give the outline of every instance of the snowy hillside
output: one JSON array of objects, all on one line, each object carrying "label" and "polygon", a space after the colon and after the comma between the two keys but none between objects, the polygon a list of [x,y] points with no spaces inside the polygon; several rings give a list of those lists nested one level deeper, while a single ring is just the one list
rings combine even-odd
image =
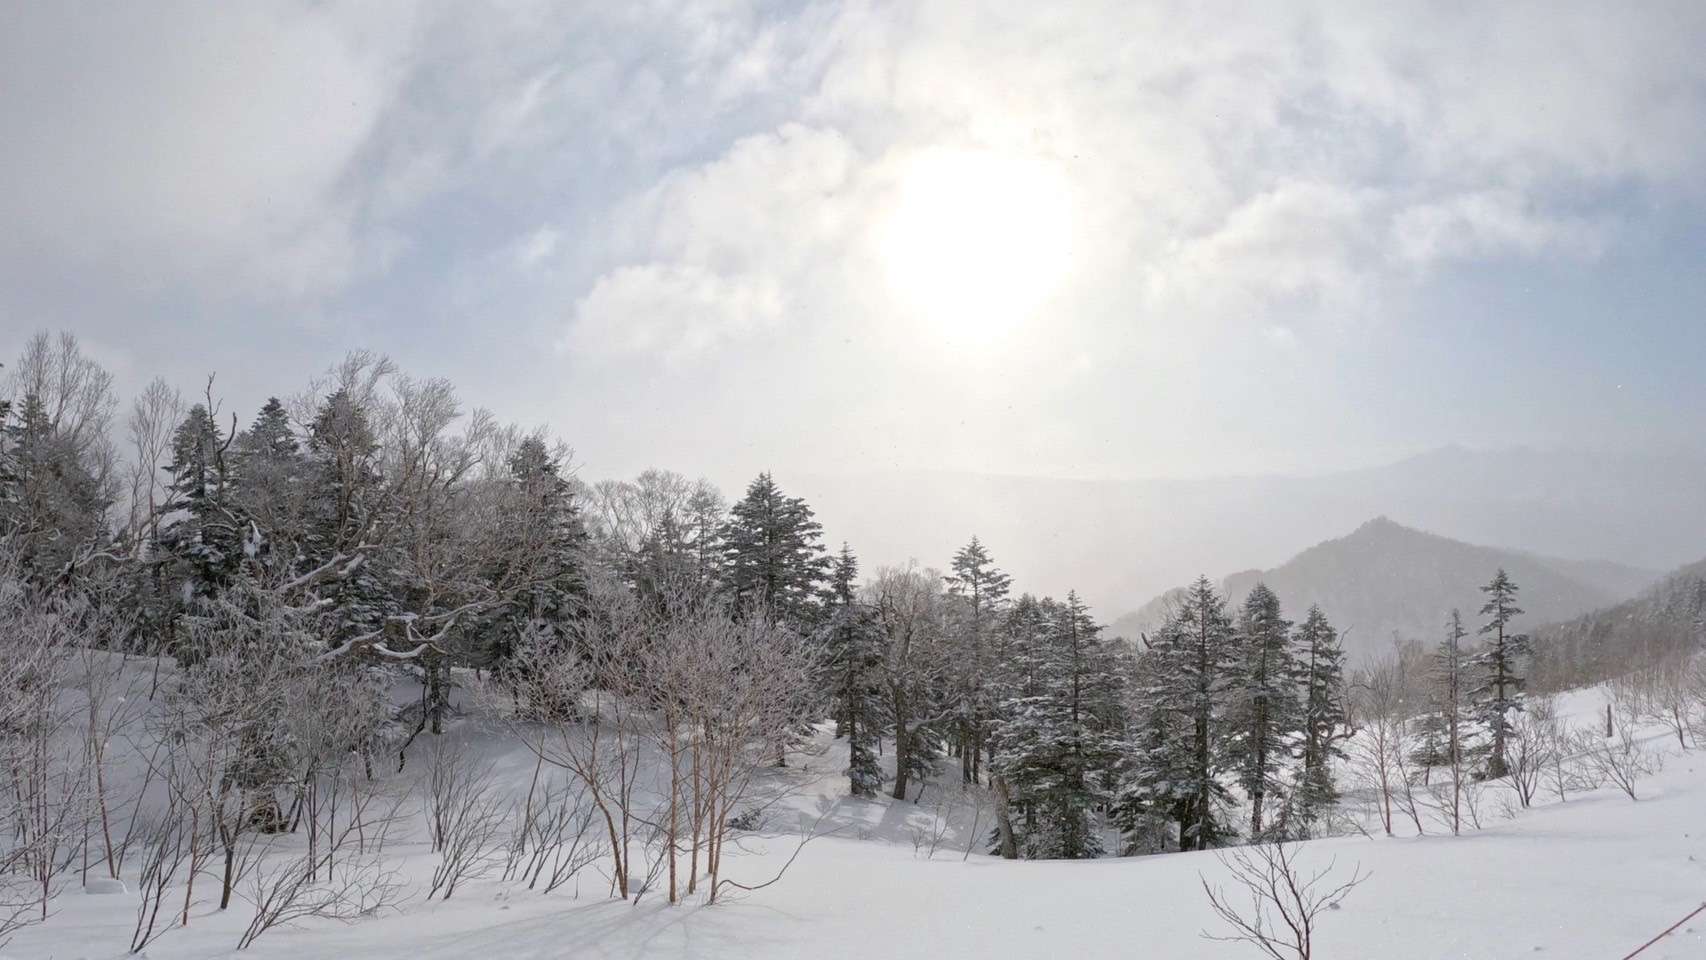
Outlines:
[{"label": "snowy hillside", "polygon": [[[603,875],[591,869],[576,884],[546,896],[493,878],[474,881],[447,902],[420,896],[435,859],[413,825],[393,850],[414,894],[395,907],[346,925],[317,920],[270,933],[241,955],[258,958],[357,957],[378,960],[600,958],[869,958],[1103,957],[1230,958],[1258,956],[1252,948],[1204,940],[1202,931],[1221,932],[1199,882],[1225,883],[1227,870],[1213,852],[1064,862],[1003,861],[965,850],[977,803],[930,786],[920,801],[854,800],[845,796],[845,748],[820,730],[813,746],[771,775],[765,790],[774,800],[756,831],[741,835],[727,875],[752,887],[782,874],[776,883],[715,905],[668,906],[655,894],[633,903],[607,899]],[[1643,734],[1649,748],[1670,750],[1663,771],[1638,783],[1638,802],[1607,786],[1508,815],[1492,792],[1482,799],[1484,828],[1453,838],[1426,820],[1427,836],[1343,837],[1304,844],[1301,865],[1342,877],[1359,868],[1368,878],[1319,922],[1317,957],[1404,960],[1620,957],[1693,909],[1706,895],[1706,751],[1681,752],[1662,730]],[[124,956],[137,905],[135,894],[88,895],[73,885],[55,900],[50,921],[21,932],[5,951],[6,957],[102,960]],[[145,951],[150,958],[227,958],[251,911],[241,902],[224,914],[200,899],[187,929],[173,931]],[[483,753],[503,786],[524,791],[534,760],[469,704],[470,714],[444,736]],[[1643,960],[1706,956],[1705,917],[1694,920],[1644,953]],[[1605,695],[1592,689],[1564,697],[1560,712],[1579,724],[1598,723]]]},{"label": "snowy hillside", "polygon": [[[1346,649],[1357,662],[1391,647],[1394,635],[1430,646],[1437,641],[1448,612],[1456,607],[1468,614],[1480,605],[1479,584],[1496,569],[1506,569],[1523,587],[1524,624],[1562,620],[1619,602],[1655,579],[1650,573],[1611,563],[1585,563],[1472,544],[1424,532],[1381,517],[1363,524],[1350,534],[1317,544],[1275,568],[1234,573],[1222,580],[1222,593],[1238,603],[1257,582],[1264,582],[1284,599],[1292,616],[1298,616],[1312,604],[1320,606],[1343,629]],[[1129,637],[1152,631],[1164,617],[1169,595],[1163,595],[1133,614],[1115,621],[1110,630]]]}]

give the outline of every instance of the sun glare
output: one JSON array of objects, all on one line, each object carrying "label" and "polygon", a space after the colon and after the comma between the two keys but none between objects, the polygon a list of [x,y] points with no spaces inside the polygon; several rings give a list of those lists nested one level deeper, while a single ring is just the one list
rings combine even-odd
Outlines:
[{"label": "sun glare", "polygon": [[1062,283],[1070,263],[1070,197],[1064,178],[1046,163],[988,151],[935,150],[915,158],[902,176],[895,206],[883,224],[878,240],[890,291],[903,309],[955,338],[978,339],[1000,336],[1031,316]]}]

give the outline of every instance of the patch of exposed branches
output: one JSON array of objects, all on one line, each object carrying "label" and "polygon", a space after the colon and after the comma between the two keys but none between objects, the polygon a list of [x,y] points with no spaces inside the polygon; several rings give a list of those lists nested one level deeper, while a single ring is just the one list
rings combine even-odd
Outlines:
[{"label": "patch of exposed branches", "polygon": [[1229,926],[1231,933],[1219,935],[1203,932],[1205,940],[1248,943],[1273,960],[1311,960],[1314,938],[1320,914],[1336,908],[1368,876],[1356,868],[1342,882],[1332,879],[1336,861],[1313,873],[1305,874],[1297,865],[1303,844],[1262,843],[1230,849],[1216,856],[1231,873],[1233,891],[1202,878],[1200,883],[1216,915]]}]

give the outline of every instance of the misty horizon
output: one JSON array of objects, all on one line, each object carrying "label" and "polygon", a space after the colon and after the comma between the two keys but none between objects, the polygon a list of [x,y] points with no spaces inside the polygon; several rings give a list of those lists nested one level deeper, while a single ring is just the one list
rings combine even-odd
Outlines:
[{"label": "misty horizon", "polygon": [[1705,957],[1706,757],[1706,0],[1208,3],[1167,0],[0,0],[0,957],[783,960]]}]

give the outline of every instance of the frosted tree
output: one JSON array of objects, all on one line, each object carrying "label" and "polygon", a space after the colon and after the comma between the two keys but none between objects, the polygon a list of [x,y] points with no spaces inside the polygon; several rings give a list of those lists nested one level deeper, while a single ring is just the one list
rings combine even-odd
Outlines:
[{"label": "frosted tree", "polygon": [[348,573],[327,581],[322,598],[326,603],[332,640],[382,630],[386,616],[398,609],[385,573],[392,559],[381,554],[375,529],[387,503],[378,459],[379,445],[369,410],[356,391],[343,387],[330,394],[320,405],[308,431],[309,495],[303,550],[305,569],[349,558],[354,562]]},{"label": "frosted tree", "polygon": [[1299,668],[1291,650],[1290,622],[1282,617],[1279,598],[1264,584],[1255,585],[1239,612],[1228,676],[1227,757],[1251,806],[1251,838],[1263,836],[1265,804],[1270,796],[1282,798],[1285,787],[1283,774],[1289,755],[1289,742],[1302,728],[1302,708],[1295,686]]},{"label": "frosted tree", "polygon": [[1524,612],[1516,603],[1517,586],[1501,567],[1490,582],[1480,589],[1487,597],[1479,613],[1486,618],[1478,633],[1487,639],[1481,652],[1474,656],[1471,662],[1481,673],[1481,682],[1470,691],[1471,700],[1481,720],[1486,724],[1491,736],[1486,775],[1490,778],[1500,778],[1507,772],[1506,749],[1511,714],[1522,709],[1522,693],[1525,681],[1518,671],[1523,657],[1530,651],[1530,637],[1510,631],[1511,620]]},{"label": "frosted tree", "polygon": [[40,586],[57,582],[85,556],[106,543],[107,515],[113,496],[103,464],[87,459],[103,448],[83,448],[61,431],[46,400],[33,393],[23,395],[12,408],[10,421],[3,426],[12,477],[7,501],[0,503],[0,530],[15,537],[21,575]]},{"label": "frosted tree", "polygon": [[1139,802],[1174,817],[1179,823],[1179,843],[1182,850],[1207,849],[1221,844],[1224,832],[1217,813],[1228,797],[1217,776],[1225,767],[1225,698],[1234,665],[1233,629],[1222,600],[1206,577],[1201,577],[1184,593],[1175,612],[1153,640],[1145,656],[1143,689],[1135,743],[1124,792],[1127,803]]},{"label": "frosted tree", "polygon": [[768,472],[760,474],[748,487],[744,498],[734,505],[722,532],[725,583],[739,608],[757,606],[779,620],[795,624],[810,624],[817,615],[817,597],[829,564],[821,545],[821,526],[804,500],[785,496]]},{"label": "frosted tree", "polygon": [[235,488],[235,498],[245,517],[255,525],[250,537],[260,536],[253,549],[258,559],[288,565],[302,543],[310,483],[301,447],[283,404],[275,397],[265,403],[247,430],[237,434],[229,460]]},{"label": "frosted tree", "polygon": [[[0,395],[0,519],[7,518],[12,505],[16,503],[19,477],[17,460],[8,428],[11,416],[11,401]],[[0,527],[0,532],[5,532],[4,527]]]},{"label": "frosted tree", "polygon": [[[541,435],[531,435],[521,439],[503,460],[503,472],[488,492],[498,500],[496,537],[484,574],[498,585],[516,579],[520,586],[503,600],[470,619],[470,630],[484,649],[476,650],[476,658],[501,672],[511,669],[517,647],[523,642],[542,643],[560,651],[569,640],[568,623],[579,614],[584,593],[588,538],[573,489],[565,474],[568,456],[566,449],[552,450]],[[517,579],[517,568],[525,567],[525,573]]]},{"label": "frosted tree", "polygon": [[638,591],[658,602],[685,589],[707,592],[717,589],[723,562],[721,534],[728,507],[716,487],[704,479],[694,481],[676,472],[650,468],[631,481],[601,481],[586,490],[590,524],[604,557]]},{"label": "frosted tree", "polygon": [[40,333],[28,340],[4,386],[13,400],[10,419],[0,426],[0,446],[8,450],[13,477],[10,496],[0,501],[0,531],[16,536],[16,555],[23,577],[41,586],[65,580],[80,565],[109,546],[108,512],[117,495],[116,452],[110,440],[111,417],[116,406],[110,373],[84,354],[75,336]]},{"label": "frosted tree", "polygon": [[156,376],[134,400],[125,425],[130,450],[128,458],[130,519],[127,532],[131,557],[140,558],[147,544],[153,543],[162,513],[161,508],[168,498],[166,465],[172,460],[172,437],[185,415],[181,394],[163,379]]},{"label": "frosted tree", "polygon": [[1295,630],[1294,639],[1302,690],[1303,752],[1301,773],[1295,797],[1297,816],[1304,833],[1311,832],[1322,813],[1334,805],[1340,797],[1333,776],[1333,760],[1345,756],[1338,744],[1346,735],[1347,725],[1343,670],[1343,653],[1337,632],[1320,608],[1312,605],[1303,621]]},{"label": "frosted tree", "polygon": [[865,591],[880,630],[882,657],[879,667],[887,717],[895,743],[896,774],[891,796],[907,800],[909,785],[928,776],[937,750],[926,728],[943,720],[939,693],[947,664],[942,633],[943,610],[942,577],[935,571],[910,566],[882,568]]},{"label": "frosted tree", "polygon": [[1013,647],[1024,677],[1016,695],[1003,703],[991,766],[1014,793],[1011,800],[1022,822],[1020,846],[1030,858],[1082,859],[1103,853],[1094,812],[1108,801],[1108,772],[1116,762],[1123,718],[1119,693],[1123,677],[1114,651],[1100,639],[1100,629],[1074,592],[1063,604],[1048,599],[1037,604],[1040,615],[1031,624],[1040,629],[1015,636]]},{"label": "frosted tree", "polygon": [[984,545],[975,537],[954,555],[947,581],[951,612],[950,643],[953,651],[952,706],[956,712],[954,734],[961,761],[962,781],[969,783],[979,782],[981,759],[986,749],[986,727],[993,704],[988,682],[995,664],[994,649],[999,618],[1007,602],[1012,578],[997,568]]},{"label": "frosted tree", "polygon": [[878,760],[882,704],[879,684],[882,661],[882,636],[874,613],[858,596],[858,562],[850,547],[844,543],[832,566],[827,612],[821,636],[826,656],[826,685],[830,692],[838,736],[847,738],[849,746],[849,765],[847,771],[852,795],[872,798],[880,791],[883,778]]},{"label": "frosted tree", "polygon": [[1461,832],[1463,782],[1466,776],[1464,733],[1468,720],[1468,687],[1471,671],[1469,652],[1462,644],[1467,635],[1459,611],[1453,609],[1447,623],[1446,635],[1434,657],[1432,696],[1434,711],[1429,718],[1429,732],[1435,745],[1429,749],[1431,761],[1446,767],[1450,775],[1451,799],[1445,816],[1454,834]]},{"label": "frosted tree", "polygon": [[173,459],[166,469],[171,477],[165,509],[171,513],[159,523],[158,545],[162,560],[172,568],[168,579],[181,604],[190,605],[202,601],[230,585],[242,562],[247,523],[232,500],[227,455],[230,439],[220,429],[209,406],[195,404],[174,433],[172,445]]}]

